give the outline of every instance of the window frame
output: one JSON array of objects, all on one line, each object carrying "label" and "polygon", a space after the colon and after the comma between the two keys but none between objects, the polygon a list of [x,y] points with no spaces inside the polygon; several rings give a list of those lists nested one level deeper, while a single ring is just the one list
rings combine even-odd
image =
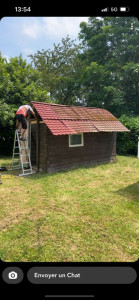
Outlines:
[{"label": "window frame", "polygon": [[[69,135],[69,147],[77,147],[84,146],[84,138],[83,133],[76,133],[78,134],[73,134]],[[71,136],[73,136],[74,135],[80,135],[81,137],[81,144],[79,144],[71,145]]]}]

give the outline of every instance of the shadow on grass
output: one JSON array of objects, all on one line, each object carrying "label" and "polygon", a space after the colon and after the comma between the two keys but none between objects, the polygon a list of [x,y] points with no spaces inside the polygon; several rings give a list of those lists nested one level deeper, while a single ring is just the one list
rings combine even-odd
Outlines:
[{"label": "shadow on grass", "polygon": [[119,189],[116,193],[120,195],[127,197],[125,198],[130,198],[130,200],[132,200],[136,202],[139,202],[139,181],[135,183],[131,185],[130,185],[123,189]]},{"label": "shadow on grass", "polygon": [[[82,165],[78,165],[71,167],[70,165],[69,168],[66,168],[62,170],[53,171],[49,173],[44,172],[46,171],[40,172],[36,172],[36,173],[31,175],[25,176],[23,177],[27,177],[29,179],[34,179],[34,180],[50,176],[52,177],[56,177],[59,174],[63,174],[67,175],[68,174],[76,171],[77,170],[87,170],[91,168],[93,169],[99,166],[105,167],[105,165],[108,166],[109,164],[113,164],[117,162],[115,161],[106,160],[102,161],[98,161],[93,163],[85,163]],[[22,171],[21,169],[15,170],[11,170],[11,167],[12,161],[11,157],[0,157],[0,166],[6,167],[7,171],[6,174],[8,173],[11,175],[18,175],[22,173]],[[32,166],[32,167],[35,172],[36,167],[34,166]]]}]

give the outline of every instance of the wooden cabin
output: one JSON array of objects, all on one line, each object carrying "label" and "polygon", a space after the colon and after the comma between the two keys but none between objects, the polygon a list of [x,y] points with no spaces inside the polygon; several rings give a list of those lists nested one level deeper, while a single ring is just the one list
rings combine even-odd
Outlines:
[{"label": "wooden cabin", "polygon": [[60,171],[82,166],[88,166],[94,164],[106,162],[113,162],[116,158],[116,136],[117,132],[125,131],[129,131],[120,121],[107,110],[100,108],[77,106],[69,106],[50,103],[34,102],[32,100],[31,104],[36,114],[36,119],[31,121],[30,128],[31,126],[31,140],[30,144],[31,150],[31,161],[33,166],[36,166],[37,171],[44,171],[47,173]]}]

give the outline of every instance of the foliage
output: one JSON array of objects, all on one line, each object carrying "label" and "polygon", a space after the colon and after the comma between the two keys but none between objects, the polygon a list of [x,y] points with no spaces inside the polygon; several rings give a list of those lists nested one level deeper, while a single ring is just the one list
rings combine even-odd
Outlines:
[{"label": "foliage", "polygon": [[15,113],[20,105],[27,104],[32,100],[35,101],[50,101],[50,97],[48,96],[48,92],[42,88],[42,83],[38,71],[33,69],[30,65],[26,63],[26,61],[22,59],[22,56],[11,58],[9,63],[0,54],[0,153],[7,153],[7,154],[11,153],[13,145],[13,139],[15,127]]},{"label": "foliage", "polygon": [[124,115],[122,116],[121,116],[119,120],[131,131],[129,132],[124,132],[118,133],[117,144],[117,150],[118,154],[123,155],[137,155],[138,140],[139,134],[139,117],[133,117]]},{"label": "foliage", "polygon": [[[85,92],[85,101],[88,106],[92,106],[95,100],[93,100],[95,91],[97,106],[101,106],[103,102],[104,107],[119,117],[124,113],[128,114],[132,110],[135,115],[139,114],[139,63],[138,65],[139,57],[139,46],[138,23],[137,19],[130,17],[118,17],[110,18],[112,17],[98,18],[90,17],[88,23],[83,22],[80,24],[81,30],[79,36],[82,41],[83,49],[82,48],[81,58],[84,63],[84,73],[86,73],[86,69],[90,68],[94,63],[97,64],[98,72],[96,70],[92,70],[88,76],[83,82],[83,89]],[[134,23],[134,30],[131,29],[131,23]],[[98,96],[102,97],[101,101],[97,101]],[[100,80],[98,80],[98,73],[100,73]],[[94,84],[97,83],[97,86]]]},{"label": "foliage", "polygon": [[6,126],[2,126],[0,123],[0,154],[3,155],[1,154],[5,155],[3,154],[11,155],[12,153],[14,137],[14,129],[15,131],[14,127],[7,124]]},{"label": "foliage", "polygon": [[18,57],[11,58],[9,63],[5,63],[5,68],[6,76],[9,78],[7,86],[8,91],[4,96],[4,101],[8,104],[14,104],[18,108],[20,105],[29,103],[32,100],[36,100],[41,99],[41,101],[48,101],[49,97],[48,99],[47,91],[42,89],[42,84],[38,72],[32,68],[30,64],[27,64],[25,60],[23,60],[21,55]]},{"label": "foliage", "polygon": [[61,44],[55,45],[53,50],[45,50],[39,51],[34,55],[30,55],[32,62],[33,66],[39,71],[43,84],[44,89],[47,89],[50,93],[51,98],[58,103],[65,104],[72,104],[76,102],[78,95],[78,88],[79,90],[78,82],[78,78],[80,71],[81,65],[81,61],[77,58],[80,50],[80,46],[75,44],[75,42],[68,37],[62,39]]},{"label": "foliage", "polygon": [[[81,29],[79,34],[80,44],[76,44],[68,36],[62,40],[61,44],[55,45],[53,49],[38,51],[35,55],[31,55],[32,64],[40,73],[44,88],[50,92],[51,97],[55,102],[63,104],[85,105],[89,106],[104,107],[119,117],[124,113],[128,114],[132,110],[135,115],[139,114],[139,89],[138,85],[139,81],[139,49],[138,20],[131,17],[113,17],[115,18],[108,17],[102,18],[90,17],[88,23],[83,22],[79,25]],[[134,23],[134,30],[131,29],[131,23]]]}]

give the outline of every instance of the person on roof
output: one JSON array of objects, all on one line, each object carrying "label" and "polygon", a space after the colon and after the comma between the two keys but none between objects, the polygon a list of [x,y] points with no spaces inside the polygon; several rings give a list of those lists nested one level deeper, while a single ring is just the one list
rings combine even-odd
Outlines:
[{"label": "person on roof", "polygon": [[23,141],[26,139],[23,137],[25,132],[27,128],[27,123],[26,118],[28,115],[29,110],[34,117],[35,117],[35,114],[33,110],[30,105],[24,105],[20,106],[16,113],[17,127],[18,127],[21,134],[19,139],[22,141]]}]

